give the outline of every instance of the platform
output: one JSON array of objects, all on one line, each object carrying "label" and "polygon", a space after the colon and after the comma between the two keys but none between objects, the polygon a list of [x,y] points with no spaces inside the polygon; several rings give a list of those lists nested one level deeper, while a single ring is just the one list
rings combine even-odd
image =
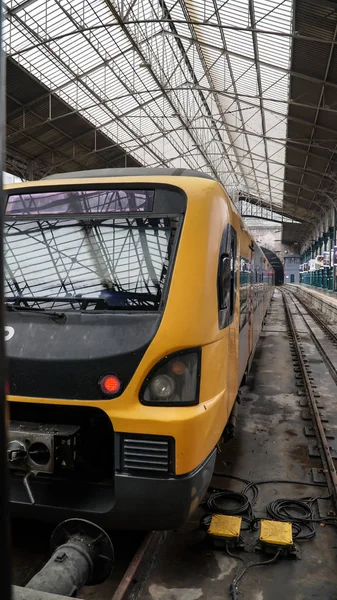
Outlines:
[{"label": "platform", "polygon": [[285,285],[290,285],[292,287],[296,287],[305,289],[309,291],[323,296],[337,301],[337,292],[335,291],[329,290],[325,288],[317,287],[307,284],[302,283],[298,284],[287,284]]},{"label": "platform", "polygon": [[289,289],[296,290],[297,294],[309,301],[311,306],[319,311],[328,318],[330,322],[337,325],[337,293],[323,288],[318,288],[305,284],[285,284]]}]

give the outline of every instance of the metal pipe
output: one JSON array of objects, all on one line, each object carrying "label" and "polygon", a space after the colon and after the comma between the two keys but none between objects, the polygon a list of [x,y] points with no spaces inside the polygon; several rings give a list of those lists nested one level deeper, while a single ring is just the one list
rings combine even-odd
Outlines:
[{"label": "metal pipe", "polygon": [[86,548],[89,544],[68,543],[60,546],[50,559],[44,566],[30,581],[26,586],[27,588],[40,591],[54,592],[65,596],[76,597],[78,593],[86,584],[90,579],[93,567],[93,563],[90,554]]},{"label": "metal pipe", "polygon": [[91,522],[80,519],[71,519],[61,523],[55,530],[51,539],[51,545],[52,555],[50,559],[39,572],[35,574],[25,587],[42,592],[51,592],[65,596],[76,597],[79,591],[86,585],[95,585],[101,583],[107,579],[111,573],[114,560],[114,553],[112,544],[107,534],[99,527]]},{"label": "metal pipe", "polygon": [[41,592],[18,586],[12,586],[12,590],[13,600],[69,600],[69,596],[62,596],[58,594],[46,592]]}]

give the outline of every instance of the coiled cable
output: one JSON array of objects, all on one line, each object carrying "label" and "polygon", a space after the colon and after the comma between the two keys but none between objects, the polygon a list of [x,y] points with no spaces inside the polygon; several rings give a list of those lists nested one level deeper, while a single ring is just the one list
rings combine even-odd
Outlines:
[{"label": "coiled cable", "polygon": [[203,528],[208,529],[211,522],[212,514],[218,514],[234,516],[241,516],[243,521],[249,525],[247,529],[251,529],[252,513],[251,504],[247,496],[239,492],[223,489],[225,490],[214,490],[211,494],[206,502],[206,506],[209,512],[202,516],[200,522],[200,526]]},{"label": "coiled cable", "polygon": [[[249,500],[247,496],[241,493],[228,490],[220,490],[222,491],[217,491],[212,494],[207,501],[207,508],[213,513],[229,515],[241,515],[251,509],[251,505]],[[223,506],[221,501],[230,502],[236,504],[233,508],[229,507]]]},{"label": "coiled cable", "polygon": [[[250,481],[244,478],[228,474],[215,472],[214,477],[232,479],[246,484],[240,492],[223,489],[214,489],[205,504],[209,512],[202,517],[200,523],[201,527],[208,529],[211,521],[211,515],[215,513],[220,514],[241,516],[244,522],[248,524],[248,529],[257,530],[260,517],[254,517],[252,507],[256,504],[259,494],[258,486],[264,484],[291,484],[320,487],[326,487],[325,483],[309,482],[294,480],[272,479],[268,480]],[[325,517],[319,518],[314,516],[313,506],[318,497],[295,500],[285,499],[279,499],[270,503],[267,508],[268,515],[274,520],[291,522],[293,527],[293,535],[298,541],[311,539],[315,534],[314,522],[337,525],[337,517]],[[234,503],[234,507],[226,506],[227,503]],[[302,529],[307,529],[309,533],[304,533]],[[321,499],[329,500],[329,496]],[[251,494],[251,500],[247,495]]]},{"label": "coiled cable", "polygon": [[[277,499],[268,504],[266,508],[268,515],[274,520],[292,522],[294,539],[301,541],[312,539],[316,534],[314,522],[323,522],[325,519],[319,519],[314,516],[313,505],[318,498],[305,498],[303,499]],[[309,533],[303,533],[303,528],[307,529]]]},{"label": "coiled cable", "polygon": [[245,490],[252,492],[252,497],[250,501],[250,506],[254,506],[257,501],[259,495],[259,491],[257,485],[249,480],[236,476],[222,473],[214,472],[213,477],[218,478],[226,478],[241,482],[246,484],[244,488],[241,492],[242,494],[247,495]]}]

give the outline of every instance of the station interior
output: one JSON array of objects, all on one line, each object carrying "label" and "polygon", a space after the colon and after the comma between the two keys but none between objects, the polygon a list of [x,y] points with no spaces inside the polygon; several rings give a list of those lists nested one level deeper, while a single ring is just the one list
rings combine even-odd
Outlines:
[{"label": "station interior", "polygon": [[1,600],[234,600],[337,600],[337,2],[333,0],[2,0],[0,15],[0,157],[1,229],[0,276],[5,309],[1,318],[0,433],[0,538],[6,559],[0,565]]}]

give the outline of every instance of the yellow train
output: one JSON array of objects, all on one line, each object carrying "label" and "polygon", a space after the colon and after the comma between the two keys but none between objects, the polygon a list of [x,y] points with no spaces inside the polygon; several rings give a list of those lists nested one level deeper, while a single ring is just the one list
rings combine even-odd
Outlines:
[{"label": "yellow train", "polygon": [[215,461],[216,450],[237,396],[239,385],[248,370],[273,291],[274,273],[259,247],[254,242],[220,183],[201,173],[179,169],[135,169],[130,168],[62,174],[37,181],[7,186],[5,250],[7,324],[6,336],[9,361],[11,424],[8,451],[11,480],[11,504],[16,514],[56,520],[65,516],[83,516],[113,528],[164,529],[177,528],[196,509],[209,484]]}]

